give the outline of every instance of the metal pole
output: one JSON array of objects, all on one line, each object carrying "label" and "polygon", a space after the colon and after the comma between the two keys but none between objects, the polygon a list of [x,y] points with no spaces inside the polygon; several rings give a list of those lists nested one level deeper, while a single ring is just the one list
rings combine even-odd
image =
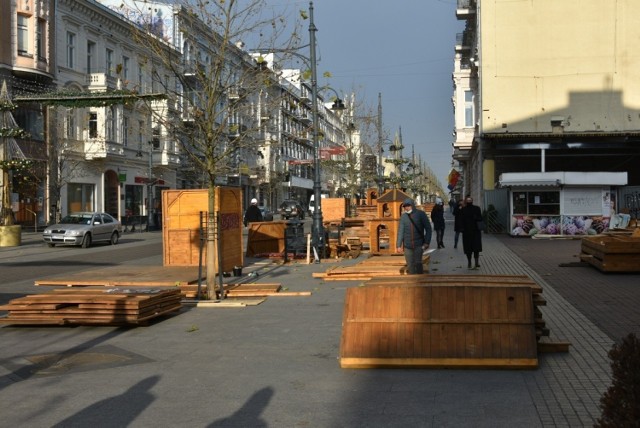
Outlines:
[{"label": "metal pole", "polygon": [[[151,140],[149,143],[148,176],[148,201],[147,217],[148,215],[147,224],[147,232],[151,231],[152,223],[152,209],[153,205],[152,190],[153,185],[152,176],[152,157],[153,143]],[[155,227],[155,223],[153,226]]]},{"label": "metal pole", "polygon": [[377,121],[378,143],[378,153],[379,157],[378,162],[378,197],[382,196],[384,189],[383,177],[384,173],[384,168],[382,164],[383,139],[382,132],[382,112],[381,93],[379,93],[378,98],[378,116]]},{"label": "metal pole", "polygon": [[318,109],[316,49],[316,43],[315,34],[317,30],[314,23],[313,6],[312,0],[309,4],[309,13],[310,21],[309,26],[310,44],[311,80],[312,98],[313,134],[314,162],[314,180],[313,187],[315,208],[313,213],[312,234],[312,245],[314,249],[314,254],[317,254],[315,262],[319,263],[324,254],[324,235],[321,206],[321,182],[320,159],[320,152],[318,130],[319,126],[318,113]]}]

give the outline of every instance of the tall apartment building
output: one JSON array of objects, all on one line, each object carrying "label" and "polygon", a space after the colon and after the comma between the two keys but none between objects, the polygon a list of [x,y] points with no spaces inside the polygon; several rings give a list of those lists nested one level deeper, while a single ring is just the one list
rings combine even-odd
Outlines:
[{"label": "tall apartment building", "polygon": [[[5,82],[10,97],[50,91],[53,84],[56,49],[53,41],[55,30],[55,2],[47,0],[0,0],[0,28],[2,32],[0,39],[0,85]],[[12,113],[19,127],[30,135],[26,138],[17,138],[17,143],[25,157],[36,161],[29,182],[13,182],[11,199],[16,221],[30,225],[47,222],[46,158],[47,112],[38,103],[20,103]]]},{"label": "tall apartment building", "polygon": [[506,217],[504,227],[513,234],[552,233],[592,233],[595,229],[584,226],[584,219],[590,224],[607,223],[611,213],[625,207],[626,185],[640,185],[640,171],[636,166],[640,158],[640,57],[635,54],[635,46],[640,38],[640,4],[631,0],[612,2],[600,0],[558,2],[551,0],[516,2],[500,0],[458,0],[457,18],[466,22],[465,31],[458,38],[453,74],[455,119],[454,159],[458,161],[463,173],[463,193],[471,193],[486,209],[490,203]]},{"label": "tall apartment building", "polygon": [[[160,206],[160,196],[162,189],[176,188],[176,171],[180,165],[179,146],[163,124],[168,118],[178,116],[173,99],[158,99],[148,102],[135,99],[128,101],[111,103],[106,100],[88,105],[55,106],[57,117],[57,143],[53,154],[59,161],[52,180],[58,183],[60,194],[60,209],[62,214],[75,211],[105,211],[119,218],[156,214]],[[63,94],[84,93],[95,93],[98,100],[104,94],[134,93],[140,96],[163,93],[171,80],[170,75],[136,38],[138,28],[136,24],[95,1],[85,0],[59,0],[56,17],[57,73],[58,90]]]}]

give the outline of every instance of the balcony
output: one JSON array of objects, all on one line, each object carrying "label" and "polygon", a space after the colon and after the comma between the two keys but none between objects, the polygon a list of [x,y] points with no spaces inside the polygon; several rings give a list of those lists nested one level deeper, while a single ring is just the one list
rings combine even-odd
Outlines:
[{"label": "balcony", "polygon": [[245,97],[246,95],[246,89],[242,88],[238,86],[233,86],[228,89],[228,98],[231,100],[240,100],[240,99]]},{"label": "balcony", "polygon": [[112,76],[106,73],[91,73],[86,76],[87,89],[90,90],[102,91],[107,90],[113,90],[118,89],[118,79],[114,76]]},{"label": "balcony", "polygon": [[457,0],[456,16],[458,20],[464,20],[468,19],[476,14],[476,0]]},{"label": "balcony", "polygon": [[106,140],[103,138],[91,138],[83,142],[83,147],[84,157],[86,160],[105,159],[110,156],[124,156],[124,148],[121,144]]}]

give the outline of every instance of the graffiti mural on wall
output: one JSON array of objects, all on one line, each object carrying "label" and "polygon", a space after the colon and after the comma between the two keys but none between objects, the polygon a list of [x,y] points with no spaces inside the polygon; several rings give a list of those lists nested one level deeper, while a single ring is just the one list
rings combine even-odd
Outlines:
[{"label": "graffiti mural on wall", "polygon": [[601,216],[513,216],[511,222],[512,222],[511,235],[516,236],[555,235],[595,235],[608,230],[610,218]]}]

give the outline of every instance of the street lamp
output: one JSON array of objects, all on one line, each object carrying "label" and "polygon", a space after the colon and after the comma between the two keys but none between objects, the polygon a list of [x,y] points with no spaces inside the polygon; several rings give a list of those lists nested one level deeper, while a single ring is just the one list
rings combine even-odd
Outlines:
[{"label": "street lamp", "polygon": [[155,228],[156,226],[152,216],[153,202],[153,186],[154,182],[152,170],[153,151],[154,143],[153,141],[149,141],[148,166],[148,190],[147,188],[148,196],[148,205],[147,214],[148,218],[147,223],[147,231],[150,231],[152,226]]},{"label": "street lamp", "polygon": [[313,213],[312,232],[312,243],[316,263],[320,262],[319,258],[324,256],[324,250],[325,246],[323,224],[321,206],[321,195],[320,154],[318,130],[319,124],[317,98],[318,100],[317,75],[316,52],[316,41],[315,34],[317,30],[314,21],[313,2],[309,2],[309,13],[310,21],[309,25],[310,45],[311,79],[312,105],[312,112],[313,128],[312,132],[313,144],[314,178],[313,188],[315,208]]}]

